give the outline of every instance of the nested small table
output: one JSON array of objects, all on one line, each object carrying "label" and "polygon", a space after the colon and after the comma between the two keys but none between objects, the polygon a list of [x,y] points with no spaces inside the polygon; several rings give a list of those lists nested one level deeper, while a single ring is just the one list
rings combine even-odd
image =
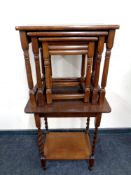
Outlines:
[{"label": "nested small table", "polygon": [[[49,105],[45,103],[45,104],[46,105],[33,107],[31,104],[30,99],[28,102],[25,108],[25,112],[27,113],[31,113],[35,114],[35,117],[36,125],[38,129],[38,143],[41,156],[41,163],[44,168],[45,168],[46,159],[47,160],[89,160],[89,168],[91,169],[94,164],[94,156],[97,138],[98,128],[100,125],[102,113],[108,113],[112,110],[111,109],[106,99],[105,100],[103,105],[95,104],[97,105],[95,105],[84,103],[80,100],[60,101],[56,101]],[[59,118],[61,117],[67,119],[65,118],[72,117],[87,117],[86,129],[82,132],[49,132],[48,129],[48,125],[47,118],[52,118],[54,117]],[[94,132],[93,141],[92,143],[90,142],[89,129],[90,117],[95,117],[95,127]],[[45,121],[45,125],[46,131],[43,138],[43,134],[41,130],[41,118],[44,117]]]},{"label": "nested small table", "polygon": [[[115,30],[120,27],[117,25],[96,25],[92,26],[20,26],[15,29],[20,31],[21,44],[24,54],[25,63],[29,90],[29,99],[24,112],[34,114],[35,122],[38,129],[38,144],[41,158],[40,158],[42,167],[46,168],[46,160],[88,160],[90,169],[94,166],[94,156],[96,145],[98,129],[100,125],[101,119],[103,113],[109,113],[111,109],[105,97],[105,89],[107,81],[110,57],[115,35]],[[58,53],[66,54],[69,53],[82,54],[82,62],[81,77],[74,78],[56,79],[52,78],[50,55]],[[71,117],[87,117],[87,121],[85,130],[81,132],[50,132],[48,129],[48,119],[53,117],[59,118],[62,117],[66,118]],[[31,68],[29,52],[29,44],[31,44],[34,56],[37,83],[34,86]],[[93,142],[91,143],[89,133],[90,117],[95,117],[95,124]],[[99,86],[99,79],[101,60],[104,48],[105,46],[105,59],[103,69],[101,84]],[[41,118],[44,117],[46,132],[43,133],[41,129]],[[84,54],[88,54],[86,70],[85,69],[85,65],[86,63]],[[58,88],[52,86],[53,84],[58,85]],[[41,52],[41,61],[39,56]],[[51,101],[53,96],[55,100]],[[84,101],[80,99],[84,97]],[[65,85],[70,87],[64,87]],[[42,65],[42,68],[39,66]],[[62,92],[62,94],[58,93]]]}]

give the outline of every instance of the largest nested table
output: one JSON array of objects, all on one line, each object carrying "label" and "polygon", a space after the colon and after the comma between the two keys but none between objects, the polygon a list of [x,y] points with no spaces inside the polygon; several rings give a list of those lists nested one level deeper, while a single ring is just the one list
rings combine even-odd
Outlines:
[{"label": "largest nested table", "polygon": [[[100,125],[102,114],[103,113],[108,113],[112,110],[111,109],[106,99],[102,105],[97,104],[95,105],[84,103],[80,100],[60,101],[56,101],[51,104],[46,104],[46,103],[42,106],[32,106],[30,99],[28,102],[25,108],[25,112],[28,113],[32,113],[35,115],[35,119],[36,125],[38,129],[38,144],[41,157],[40,158],[42,167],[45,168],[46,166],[46,160],[88,160],[90,169],[93,167],[95,158],[94,157],[95,150],[97,139],[98,128]],[[50,118],[54,118],[52,117],[60,118],[60,117],[64,118],[73,117],[77,117],[81,118],[83,117],[87,117],[86,129],[80,132],[54,132],[48,131],[48,124],[47,119]],[[92,143],[91,144],[89,133],[89,129],[90,117],[94,117],[95,119],[95,123],[94,134]],[[46,132],[42,132],[41,127],[41,118],[44,117],[45,123]]]}]

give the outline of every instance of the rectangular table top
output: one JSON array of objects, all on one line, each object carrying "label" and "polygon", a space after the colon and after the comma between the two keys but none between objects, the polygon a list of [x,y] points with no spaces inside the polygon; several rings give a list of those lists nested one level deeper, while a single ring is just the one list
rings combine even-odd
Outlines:
[{"label": "rectangular table top", "polygon": [[42,106],[39,106],[33,107],[29,100],[25,108],[25,113],[40,113],[45,115],[49,117],[87,117],[87,115],[92,115],[100,113],[107,113],[111,112],[111,108],[110,108],[109,104],[105,98],[104,104],[102,105],[96,104],[96,105],[88,103],[85,103],[81,100],[71,100],[55,101],[51,104],[44,103],[46,104]]},{"label": "rectangular table top", "polygon": [[119,29],[119,25],[59,25],[61,26],[57,25],[50,26],[42,25],[28,25],[26,26],[16,26],[15,29],[17,30],[32,31],[48,30],[52,30],[50,31],[56,30],[60,31],[61,30],[78,30],[76,31],[83,30],[108,30],[115,29]]}]

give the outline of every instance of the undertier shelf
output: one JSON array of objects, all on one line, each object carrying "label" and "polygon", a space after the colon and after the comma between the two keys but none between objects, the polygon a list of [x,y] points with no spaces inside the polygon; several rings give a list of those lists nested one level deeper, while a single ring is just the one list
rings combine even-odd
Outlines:
[{"label": "undertier shelf", "polygon": [[45,156],[47,160],[80,160],[89,159],[89,158],[91,154],[91,146],[89,137],[87,133],[83,132],[50,132],[46,134],[46,138],[45,142],[44,149]]}]

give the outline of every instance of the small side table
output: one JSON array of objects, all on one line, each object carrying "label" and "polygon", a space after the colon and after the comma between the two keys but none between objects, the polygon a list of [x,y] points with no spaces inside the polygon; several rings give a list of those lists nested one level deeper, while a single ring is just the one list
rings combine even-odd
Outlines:
[{"label": "small side table", "polygon": [[[28,113],[33,113],[35,117],[36,126],[38,129],[38,143],[41,159],[40,157],[42,167],[46,169],[46,160],[88,160],[89,162],[89,169],[92,169],[95,160],[94,153],[95,155],[96,144],[97,140],[98,128],[100,125],[102,114],[103,113],[108,113],[112,110],[111,109],[106,99],[105,100],[103,105],[95,105],[84,103],[82,103],[84,102],[79,100],[61,101],[55,101],[51,104],[49,105],[45,103],[45,104],[46,105],[33,107],[31,104],[30,99],[28,102],[25,108],[25,112]],[[69,117],[87,117],[87,121],[85,131],[81,132],[49,132],[48,129],[48,123],[47,119],[50,118],[61,118],[59,117],[64,117],[65,119]],[[89,133],[89,129],[90,119],[91,117],[95,117],[95,125],[94,132],[93,141],[91,144]],[[45,133],[42,132],[41,127],[41,118],[44,118],[46,131]]]}]

